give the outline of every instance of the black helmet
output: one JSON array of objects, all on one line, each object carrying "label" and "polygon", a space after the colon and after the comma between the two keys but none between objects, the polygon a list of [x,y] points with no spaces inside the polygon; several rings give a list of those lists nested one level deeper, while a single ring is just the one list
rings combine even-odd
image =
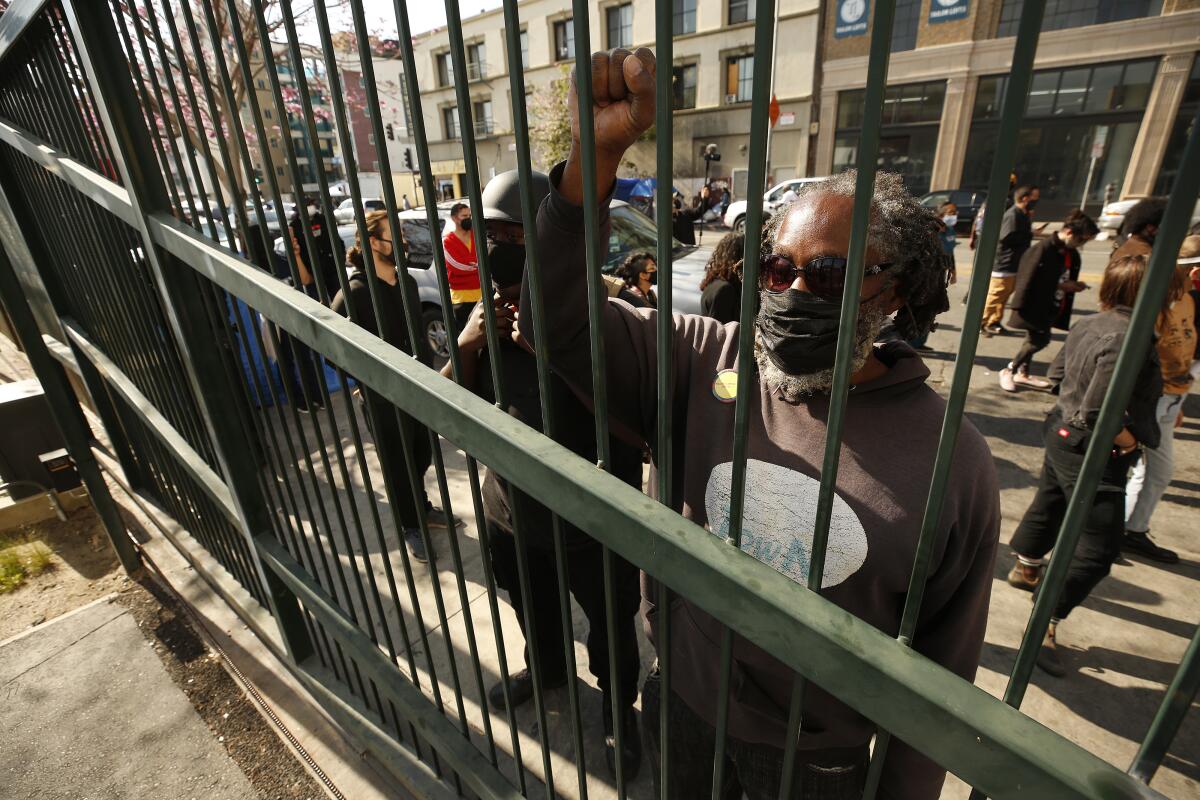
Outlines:
[{"label": "black helmet", "polygon": [[[519,224],[523,223],[521,197],[518,173],[515,169],[495,175],[482,190],[481,199],[484,219],[510,222]],[[531,188],[533,195],[534,207],[537,208],[550,191],[550,183],[547,174],[534,171],[531,174]]]}]

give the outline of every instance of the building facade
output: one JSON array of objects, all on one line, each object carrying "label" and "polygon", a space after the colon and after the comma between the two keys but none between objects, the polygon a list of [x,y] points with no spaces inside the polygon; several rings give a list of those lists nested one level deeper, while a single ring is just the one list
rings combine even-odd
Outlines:
[{"label": "building facade", "polygon": [[[704,180],[706,163],[699,153],[706,144],[716,144],[723,158],[712,165],[710,177],[729,180],[736,196],[745,196],[752,93],[754,0],[676,0],[674,18],[674,58],[671,67],[674,84],[674,182],[683,191],[694,189]],[[772,133],[770,179],[776,180],[808,174],[810,128],[820,11],[819,0],[780,0],[774,92],[782,115]],[[503,14],[497,10],[463,19],[467,80],[482,180],[516,167]],[[413,40],[422,108],[438,194],[440,198],[461,197],[466,193],[459,113],[447,30],[439,28]],[[575,60],[574,22],[569,0],[526,0],[520,3],[522,62],[531,125],[538,122],[530,95],[567,75]],[[656,5],[650,0],[612,0],[592,4],[589,20],[593,49],[654,47]],[[622,175],[654,175],[654,142],[643,142],[636,147]],[[415,180],[394,157],[390,160],[398,194],[416,191]],[[551,168],[534,153],[534,168],[544,170]],[[399,149],[412,144],[405,138]]]},{"label": "building facade", "polygon": [[[1095,214],[1107,198],[1139,197],[1170,192],[1190,125],[1200,103],[1200,0],[1048,0],[1014,168],[1018,182],[1039,184],[1042,196],[1039,217],[1048,219],[1080,206]],[[996,143],[1003,95],[1010,65],[1022,0],[898,0],[894,27],[879,160],[880,168],[901,173],[913,193],[956,188],[980,189],[986,186]],[[830,174],[854,165],[860,131],[870,30],[870,4],[864,0],[828,0],[823,32],[824,56],[819,102],[821,126],[816,149],[815,174]]]}]

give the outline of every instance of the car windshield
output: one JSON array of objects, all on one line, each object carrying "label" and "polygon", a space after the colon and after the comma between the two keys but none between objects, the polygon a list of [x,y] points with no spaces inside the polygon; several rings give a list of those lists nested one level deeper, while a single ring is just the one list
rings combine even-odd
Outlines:
[{"label": "car windshield", "polygon": [[[629,253],[640,250],[645,250],[653,253],[657,253],[658,232],[654,224],[643,214],[627,206],[616,206],[611,209],[610,218],[611,226],[608,247],[608,254],[603,268],[605,272],[610,272],[623,261]],[[677,256],[690,248],[672,237],[672,253]]]}]

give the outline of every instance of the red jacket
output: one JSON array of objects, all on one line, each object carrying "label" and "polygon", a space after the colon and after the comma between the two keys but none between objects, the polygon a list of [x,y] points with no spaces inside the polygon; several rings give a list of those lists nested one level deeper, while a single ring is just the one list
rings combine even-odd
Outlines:
[{"label": "red jacket", "polygon": [[452,229],[446,233],[443,239],[443,247],[445,255],[449,284],[452,291],[480,291],[480,284],[473,236],[470,245],[463,243]]}]

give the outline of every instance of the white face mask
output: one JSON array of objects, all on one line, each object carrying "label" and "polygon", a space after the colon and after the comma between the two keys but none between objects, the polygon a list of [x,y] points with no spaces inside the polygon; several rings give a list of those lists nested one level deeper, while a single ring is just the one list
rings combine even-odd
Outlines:
[{"label": "white face mask", "polygon": [[953,214],[948,214],[941,219],[948,228],[953,228],[956,224],[958,220],[957,215]]}]

